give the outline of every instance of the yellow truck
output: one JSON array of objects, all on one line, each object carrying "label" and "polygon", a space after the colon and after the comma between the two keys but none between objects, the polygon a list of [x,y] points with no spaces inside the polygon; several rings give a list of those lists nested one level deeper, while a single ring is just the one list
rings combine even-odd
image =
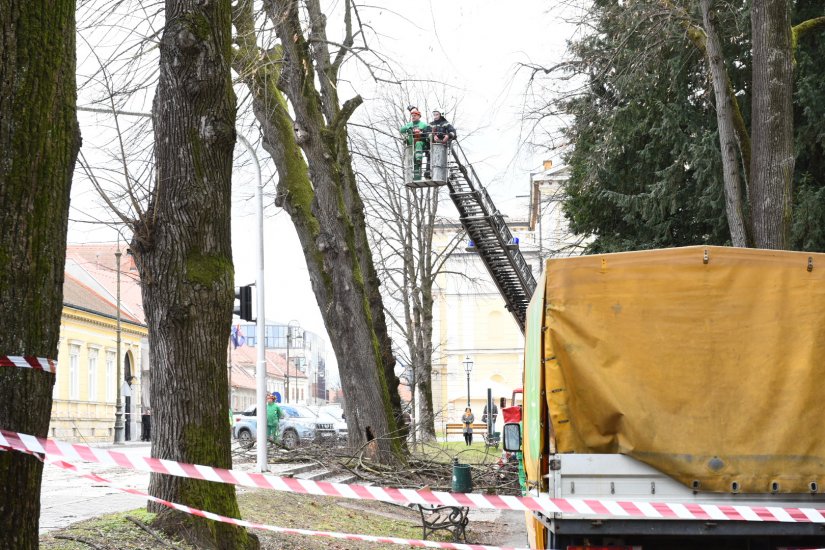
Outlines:
[{"label": "yellow truck", "polygon": [[[760,506],[825,508],[825,340],[825,254],[702,246],[548,260],[526,313],[523,423],[505,425],[504,449],[522,451],[527,494],[564,498]],[[532,548],[735,549],[780,549],[825,547],[825,527],[822,523],[694,519],[668,519],[528,513],[528,530]]]}]

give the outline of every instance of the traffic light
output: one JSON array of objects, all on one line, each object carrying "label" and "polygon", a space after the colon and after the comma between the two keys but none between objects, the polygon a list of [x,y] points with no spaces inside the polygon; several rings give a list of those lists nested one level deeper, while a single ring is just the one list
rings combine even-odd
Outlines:
[{"label": "traffic light", "polygon": [[254,319],[252,315],[252,285],[240,286],[235,294],[235,298],[239,303],[239,305],[235,307],[233,313],[239,316],[242,320],[249,321],[253,321]]}]

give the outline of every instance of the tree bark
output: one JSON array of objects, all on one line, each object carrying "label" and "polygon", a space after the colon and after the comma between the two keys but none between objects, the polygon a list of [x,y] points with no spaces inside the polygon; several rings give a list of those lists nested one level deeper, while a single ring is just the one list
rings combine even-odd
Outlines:
[{"label": "tree bark", "polygon": [[[57,360],[62,300],[69,198],[74,165],[81,142],[76,113],[75,54],[75,0],[0,0],[0,210],[4,219],[0,231],[0,317],[4,320],[0,337],[0,355],[29,356]],[[38,548],[42,462],[33,456],[15,452],[0,452],[0,549],[31,549]],[[28,368],[0,367],[0,428],[47,438],[55,374]]]},{"label": "tree bark", "polygon": [[[362,101],[358,96],[340,105],[337,93],[337,61],[332,61],[326,48],[324,17],[317,2],[310,0],[307,4],[311,22],[310,39],[306,38],[298,17],[299,2],[290,0],[282,2],[264,1],[264,9],[281,42],[277,48],[261,52],[255,42],[251,3],[240,1],[235,11],[238,49],[235,68],[251,91],[254,111],[262,129],[264,147],[275,161],[280,177],[277,202],[290,214],[303,248],[314,293],[338,360],[351,446],[360,446],[372,437],[378,439],[379,460],[390,461],[400,456],[401,442],[393,436],[402,420],[397,378],[394,373],[394,358],[384,318],[382,301],[366,235],[363,206],[357,188],[348,147],[347,120]],[[287,108],[286,98],[294,113],[294,119]]]},{"label": "tree bark", "polygon": [[[131,246],[142,281],[142,295],[149,333],[153,383],[152,455],[162,459],[232,468],[228,415],[226,361],[234,291],[230,229],[231,177],[235,132],[235,99],[230,76],[231,40],[231,1],[166,0],[166,24],[160,41],[160,75],[153,106],[155,135],[156,181],[145,216],[137,222]],[[258,548],[257,538],[243,529],[174,511],[152,502],[148,509],[158,513],[154,525],[181,536],[200,548]],[[153,496],[232,517],[239,517],[234,486],[152,473],[149,490]]]},{"label": "tree bark", "polygon": [[750,246],[747,217],[744,210],[743,188],[740,175],[738,150],[733,116],[732,91],[729,78],[724,62],[722,49],[717,30],[710,12],[710,0],[700,0],[701,8],[706,36],[705,53],[710,70],[715,99],[717,120],[723,170],[726,212],[733,246],[740,247]]},{"label": "tree bark", "polygon": [[789,245],[793,203],[792,191],[794,162],[792,93],[793,85],[791,14],[790,0],[754,0],[751,13],[753,65],[752,134],[753,150],[750,192],[754,245],[759,248],[786,249]]},{"label": "tree bark", "polygon": [[436,257],[433,250],[433,233],[440,193],[437,188],[420,192],[409,201],[411,218],[414,212],[416,221],[414,229],[410,227],[410,238],[409,249],[416,247],[417,265],[413,259],[408,268],[412,284],[410,292],[413,302],[413,322],[408,325],[408,341],[414,361],[416,384],[421,401],[418,405],[421,409],[419,423],[422,439],[430,441],[435,439],[435,430],[432,388],[433,324],[433,286],[440,267],[434,265],[434,258],[440,264],[443,260],[443,256]]}]

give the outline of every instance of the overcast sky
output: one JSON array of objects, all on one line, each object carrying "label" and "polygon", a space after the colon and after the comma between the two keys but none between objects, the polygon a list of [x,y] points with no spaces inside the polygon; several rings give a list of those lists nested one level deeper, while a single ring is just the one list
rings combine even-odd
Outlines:
[{"label": "overcast sky", "polygon": [[[501,211],[518,219],[526,214],[516,196],[528,193],[529,172],[538,170],[543,159],[558,157],[522,146],[527,128],[521,123],[528,72],[517,67],[520,62],[551,65],[560,61],[572,30],[550,11],[550,4],[538,0],[507,2],[488,0],[398,2],[382,0],[360,11],[364,23],[375,30],[369,45],[387,58],[394,77],[438,81],[438,88],[458,102],[453,113],[435,97],[412,97],[407,99],[422,109],[443,108],[447,117],[458,128],[461,145]],[[287,215],[268,202],[265,235],[267,320],[283,322],[295,319],[306,329],[326,335],[295,232]],[[254,183],[253,173],[248,166],[238,166],[233,184],[239,191],[233,207],[233,245],[237,284],[248,284],[256,279],[256,229],[254,201],[250,200]],[[369,73],[352,61],[347,73],[353,89],[366,98],[362,109],[369,109],[372,101],[382,94],[381,86],[393,86],[369,81]],[[71,219],[81,220],[100,203],[86,180],[74,179]],[[98,242],[115,239],[115,232],[72,221],[69,228],[69,242]],[[92,139],[98,119],[81,115],[84,142]],[[273,172],[267,153],[258,151],[266,175]],[[249,161],[240,144],[236,150],[236,164]],[[332,350],[328,347],[328,356],[333,364]]]}]

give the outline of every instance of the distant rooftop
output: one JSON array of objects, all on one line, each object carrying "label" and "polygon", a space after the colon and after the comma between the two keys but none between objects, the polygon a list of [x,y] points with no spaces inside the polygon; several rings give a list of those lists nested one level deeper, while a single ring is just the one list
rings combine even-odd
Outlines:
[{"label": "distant rooftop", "polygon": [[[66,269],[67,281],[70,275],[75,282],[98,294],[100,298],[111,304],[112,315],[116,315],[117,291],[117,272],[115,252],[120,248],[122,254],[121,258],[120,297],[122,314],[128,315],[138,323],[146,324],[145,313],[143,307],[139,275],[133,257],[126,253],[128,247],[124,244],[112,243],[97,243],[93,244],[71,244],[67,246],[66,257]],[[74,300],[81,300],[76,295]],[[82,304],[74,304],[82,307]]]}]

